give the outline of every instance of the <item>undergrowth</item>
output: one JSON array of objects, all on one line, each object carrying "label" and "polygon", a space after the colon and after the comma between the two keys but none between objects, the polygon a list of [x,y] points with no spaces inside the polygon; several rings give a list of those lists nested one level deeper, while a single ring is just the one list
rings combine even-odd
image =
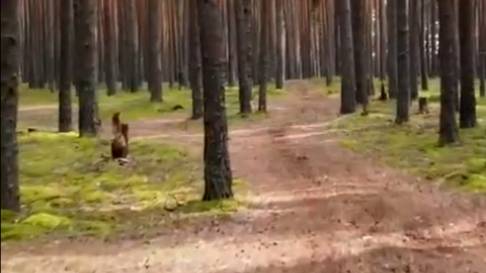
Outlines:
[{"label": "undergrowth", "polygon": [[[103,122],[108,123],[112,115],[117,112],[121,112],[125,121],[134,121],[146,119],[151,119],[173,117],[185,118],[190,117],[192,106],[190,89],[186,88],[170,88],[165,85],[164,92],[164,101],[159,103],[154,103],[149,101],[149,92],[143,88],[137,92],[119,91],[115,96],[107,96],[105,89],[99,89],[98,100],[101,118]],[[57,128],[57,92],[52,92],[46,89],[29,89],[23,84],[20,93],[20,109],[38,106],[51,106],[49,110],[37,113],[20,112],[19,121],[19,127],[23,129],[32,127],[39,128]],[[242,122],[251,122],[264,119],[267,115],[256,112],[243,118],[239,113],[238,87],[226,87],[226,105],[228,120],[231,124],[239,124]],[[269,101],[283,97],[286,93],[285,91],[276,89],[274,84],[268,85],[268,95]],[[255,111],[257,107],[258,97],[258,88],[255,87],[252,94],[252,103]],[[77,99],[73,93],[73,114],[76,115]]]},{"label": "undergrowth", "polygon": [[[413,173],[431,180],[440,180],[446,183],[469,191],[486,193],[486,99],[482,98],[478,100],[478,127],[473,129],[460,130],[461,144],[453,146],[439,147],[438,143],[439,109],[438,105],[432,101],[430,114],[419,115],[416,104],[411,108],[411,120],[408,124],[400,126],[394,124],[395,102],[373,102],[370,107],[368,116],[352,115],[339,120],[334,125],[337,130],[343,133],[342,145],[353,150],[376,156],[380,156],[384,162],[393,166],[409,170]],[[438,90],[431,90],[431,95],[438,94]]]},{"label": "undergrowth", "polygon": [[[157,226],[176,216],[206,213],[214,215],[227,214],[241,207],[242,201],[234,200],[206,203],[199,201],[202,195],[203,185],[199,161],[194,156],[177,146],[148,141],[132,143],[130,147],[131,158],[129,163],[124,166],[109,159],[109,142],[101,140],[78,138],[76,134],[33,133],[21,135],[19,140],[20,176],[21,213],[17,214],[7,211],[2,211],[1,235],[2,240],[21,240],[35,238],[46,234],[72,237],[88,235],[105,237],[114,234],[137,231],[142,232],[148,228]],[[235,191],[244,194],[245,190],[243,181],[235,180]]]}]

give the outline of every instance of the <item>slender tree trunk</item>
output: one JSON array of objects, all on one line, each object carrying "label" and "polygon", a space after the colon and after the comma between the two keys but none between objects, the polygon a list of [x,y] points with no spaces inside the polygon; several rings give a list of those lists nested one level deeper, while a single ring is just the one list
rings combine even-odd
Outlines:
[{"label": "slender tree trunk", "polygon": [[240,112],[244,116],[252,112],[251,102],[252,92],[252,86],[253,86],[251,74],[252,51],[251,32],[251,19],[252,13],[251,4],[251,0],[236,0],[235,6],[237,33],[238,67]]},{"label": "slender tree trunk", "polygon": [[459,27],[460,43],[461,79],[460,108],[460,128],[471,128],[475,127],[477,123],[476,116],[476,102],[474,86],[475,65],[474,58],[475,53],[474,41],[475,43],[474,34],[475,30],[474,26],[475,20],[474,0],[461,0],[459,7],[460,29]]},{"label": "slender tree trunk", "polygon": [[[486,82],[485,84],[486,78],[486,56],[483,55],[486,55],[486,54],[482,53],[484,54],[480,54],[480,63],[481,61],[480,68],[480,88],[479,86],[480,92],[480,97],[485,97],[486,95]],[[481,56],[482,55],[484,56]]]},{"label": "slender tree trunk", "polygon": [[366,1],[362,1],[352,0],[352,21],[354,49],[354,53],[356,82],[356,99],[363,107],[363,111],[365,114],[368,103],[368,89],[369,85],[368,83],[370,75],[368,66],[367,65],[366,22],[365,9]]},{"label": "slender tree trunk", "polygon": [[76,86],[79,96],[79,132],[81,137],[97,136],[100,125],[100,121],[98,117],[98,111],[96,91],[97,79],[97,38],[96,34],[97,20],[97,0],[76,0],[74,7],[76,25],[76,48],[78,77]]},{"label": "slender tree trunk", "polygon": [[409,35],[410,43],[409,41],[410,67],[410,91],[411,99],[415,100],[418,96],[418,71],[420,59],[419,58],[419,25],[418,0],[409,0],[409,8],[410,12],[409,17],[410,18]]},{"label": "slender tree trunk", "polygon": [[226,67],[225,57],[224,32],[223,19],[221,7],[218,0],[207,0],[203,1],[198,1],[198,8],[202,57],[204,100],[204,132],[205,138],[204,142],[205,182],[205,189],[203,200],[207,201],[212,200],[229,198],[233,197],[232,186],[232,174],[228,149],[228,134],[225,104],[225,97],[224,78]]},{"label": "slender tree trunk", "polygon": [[276,0],[276,30],[276,76],[275,74],[276,88],[279,89],[283,89],[284,84],[284,80],[285,54],[285,41],[284,18],[284,6],[281,0]]},{"label": "slender tree trunk", "polygon": [[59,132],[68,132],[72,130],[72,108],[71,106],[72,102],[71,95],[72,73],[72,50],[74,45],[72,43],[73,39],[72,35],[73,31],[73,0],[63,0],[61,3],[60,15],[61,21],[60,28],[61,26],[61,47],[60,66],[59,70],[60,72],[59,95]]},{"label": "slender tree trunk", "polygon": [[422,90],[428,90],[428,74],[427,53],[427,36],[426,27],[427,23],[426,8],[426,0],[421,0],[419,6],[420,4],[420,14],[421,18],[420,29],[420,40],[419,44],[420,48],[420,53],[421,79],[421,86]]},{"label": "slender tree trunk", "polygon": [[397,57],[398,75],[401,75],[398,78],[397,110],[396,117],[396,123],[401,124],[409,121],[410,90],[410,71],[409,30],[409,17],[407,13],[407,0],[397,0]]},{"label": "slender tree trunk", "polygon": [[104,60],[105,79],[107,88],[107,92],[109,96],[116,94],[116,65],[115,34],[115,22],[114,24],[115,14],[113,8],[113,0],[104,0],[104,40],[105,62]]},{"label": "slender tree trunk", "polygon": [[397,0],[387,0],[387,19],[388,23],[387,27],[388,35],[388,55],[387,59],[388,81],[388,92],[390,98],[396,98],[398,91],[398,67],[397,62],[398,58],[397,51]]},{"label": "slender tree trunk", "polygon": [[235,77],[236,57],[235,51],[236,47],[235,43],[236,39],[235,35],[236,30],[235,23],[236,25],[235,12],[235,0],[226,0],[227,10],[227,23],[228,21],[227,30],[228,58],[228,86],[235,86]]},{"label": "slender tree trunk", "polygon": [[20,56],[18,40],[19,34],[19,20],[18,16],[19,0],[1,0],[1,66],[1,136],[1,171],[0,175],[1,208],[16,211],[20,211],[18,172],[18,150],[16,129],[17,123],[18,99],[18,92]]},{"label": "slender tree trunk", "polygon": [[486,82],[485,84],[486,78],[486,14],[485,16],[486,10],[486,0],[482,0],[479,11],[478,10],[479,18],[479,62],[480,62],[479,66],[480,70],[479,74],[480,82],[480,96],[485,98],[486,94]]},{"label": "slender tree trunk", "polygon": [[342,81],[341,86],[341,114],[345,114],[354,113],[356,110],[356,85],[355,68],[352,25],[350,0],[336,0],[336,5],[339,10],[339,30],[340,30],[341,70]]},{"label": "slender tree trunk", "polygon": [[199,28],[197,2],[200,0],[189,0],[190,24],[190,32],[189,36],[190,50],[190,81],[192,93],[192,119],[200,119],[203,115],[203,105],[202,82],[202,72],[200,38],[200,32]]},{"label": "slender tree trunk", "polygon": [[128,82],[128,87],[132,93],[138,91],[140,84],[138,75],[139,73],[139,66],[138,61],[139,51],[137,19],[137,15],[136,10],[135,1],[131,0],[125,0],[126,2],[125,10],[126,18],[125,24],[126,40],[126,48],[127,52],[125,52],[128,66],[126,70]]},{"label": "slender tree trunk", "polygon": [[440,32],[439,38],[440,46],[439,50],[440,60],[441,88],[440,132],[439,143],[442,145],[458,142],[459,136],[455,114],[455,101],[454,97],[457,93],[456,89],[457,87],[455,49],[455,30],[458,28],[455,20],[455,0],[440,0],[438,3],[439,10]]},{"label": "slender tree trunk", "polygon": [[272,0],[266,0],[261,3],[261,15],[260,19],[261,23],[260,42],[259,67],[259,96],[258,111],[263,112],[267,112],[267,85],[269,69],[269,24],[268,15],[270,11],[270,7]]},{"label": "slender tree trunk", "polygon": [[148,57],[149,77],[148,81],[149,89],[151,96],[150,100],[153,102],[162,102],[162,82],[161,75],[162,77],[161,62],[161,0],[149,0],[148,5],[148,15],[149,19],[148,30],[148,48],[149,52]]}]

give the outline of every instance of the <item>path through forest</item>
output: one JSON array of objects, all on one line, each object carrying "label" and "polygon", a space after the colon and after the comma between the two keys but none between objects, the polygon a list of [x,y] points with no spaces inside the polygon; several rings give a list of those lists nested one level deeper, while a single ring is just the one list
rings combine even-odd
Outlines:
[{"label": "path through forest", "polygon": [[[486,272],[486,201],[484,197],[455,193],[442,189],[379,163],[373,158],[367,158],[341,148],[338,142],[338,136],[327,129],[327,122],[337,118],[339,102],[313,91],[309,84],[302,82],[290,82],[287,87],[293,93],[264,122],[246,129],[234,130],[231,135],[231,158],[235,175],[248,181],[255,196],[251,198],[250,207],[225,220],[207,220],[173,230],[164,230],[159,237],[149,240],[138,240],[111,242],[62,242],[36,249],[16,247],[2,249],[2,272],[10,273],[61,272],[92,273],[150,272],[157,273],[221,273],[225,272],[264,273],[290,272],[295,273],[386,273],[482,273]],[[201,136],[161,122],[142,122],[133,126],[136,137],[182,139],[200,148]],[[164,135],[159,135],[161,126],[165,128]]]}]

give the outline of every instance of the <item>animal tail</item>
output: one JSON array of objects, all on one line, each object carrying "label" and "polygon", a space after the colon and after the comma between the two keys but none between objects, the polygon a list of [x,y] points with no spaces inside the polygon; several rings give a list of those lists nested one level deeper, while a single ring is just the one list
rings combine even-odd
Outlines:
[{"label": "animal tail", "polygon": [[121,125],[121,132],[124,138],[126,143],[128,144],[128,136],[129,128],[128,124],[124,124],[126,123],[122,124]]}]

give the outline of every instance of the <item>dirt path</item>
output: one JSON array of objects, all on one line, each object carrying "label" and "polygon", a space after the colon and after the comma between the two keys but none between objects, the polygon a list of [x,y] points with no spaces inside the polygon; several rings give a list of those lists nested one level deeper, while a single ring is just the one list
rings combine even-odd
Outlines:
[{"label": "dirt path", "polygon": [[[33,273],[37,272],[116,273],[122,272],[233,273],[321,272],[330,273],[467,273],[486,273],[486,201],[484,197],[457,194],[426,184],[418,179],[379,164],[373,159],[360,156],[339,147],[334,135],[326,131],[326,122],[336,118],[338,102],[315,93],[304,82],[289,83],[289,88],[294,90],[292,97],[271,118],[254,128],[231,132],[231,154],[235,175],[249,181],[256,196],[252,198],[250,208],[222,221],[210,220],[173,230],[164,230],[159,237],[148,241],[124,241],[112,243],[92,242],[59,243],[46,246],[41,249],[2,248],[2,272]],[[179,138],[184,132],[183,128],[160,135],[147,133],[147,137]],[[185,137],[200,145],[200,135],[187,133]]]}]

